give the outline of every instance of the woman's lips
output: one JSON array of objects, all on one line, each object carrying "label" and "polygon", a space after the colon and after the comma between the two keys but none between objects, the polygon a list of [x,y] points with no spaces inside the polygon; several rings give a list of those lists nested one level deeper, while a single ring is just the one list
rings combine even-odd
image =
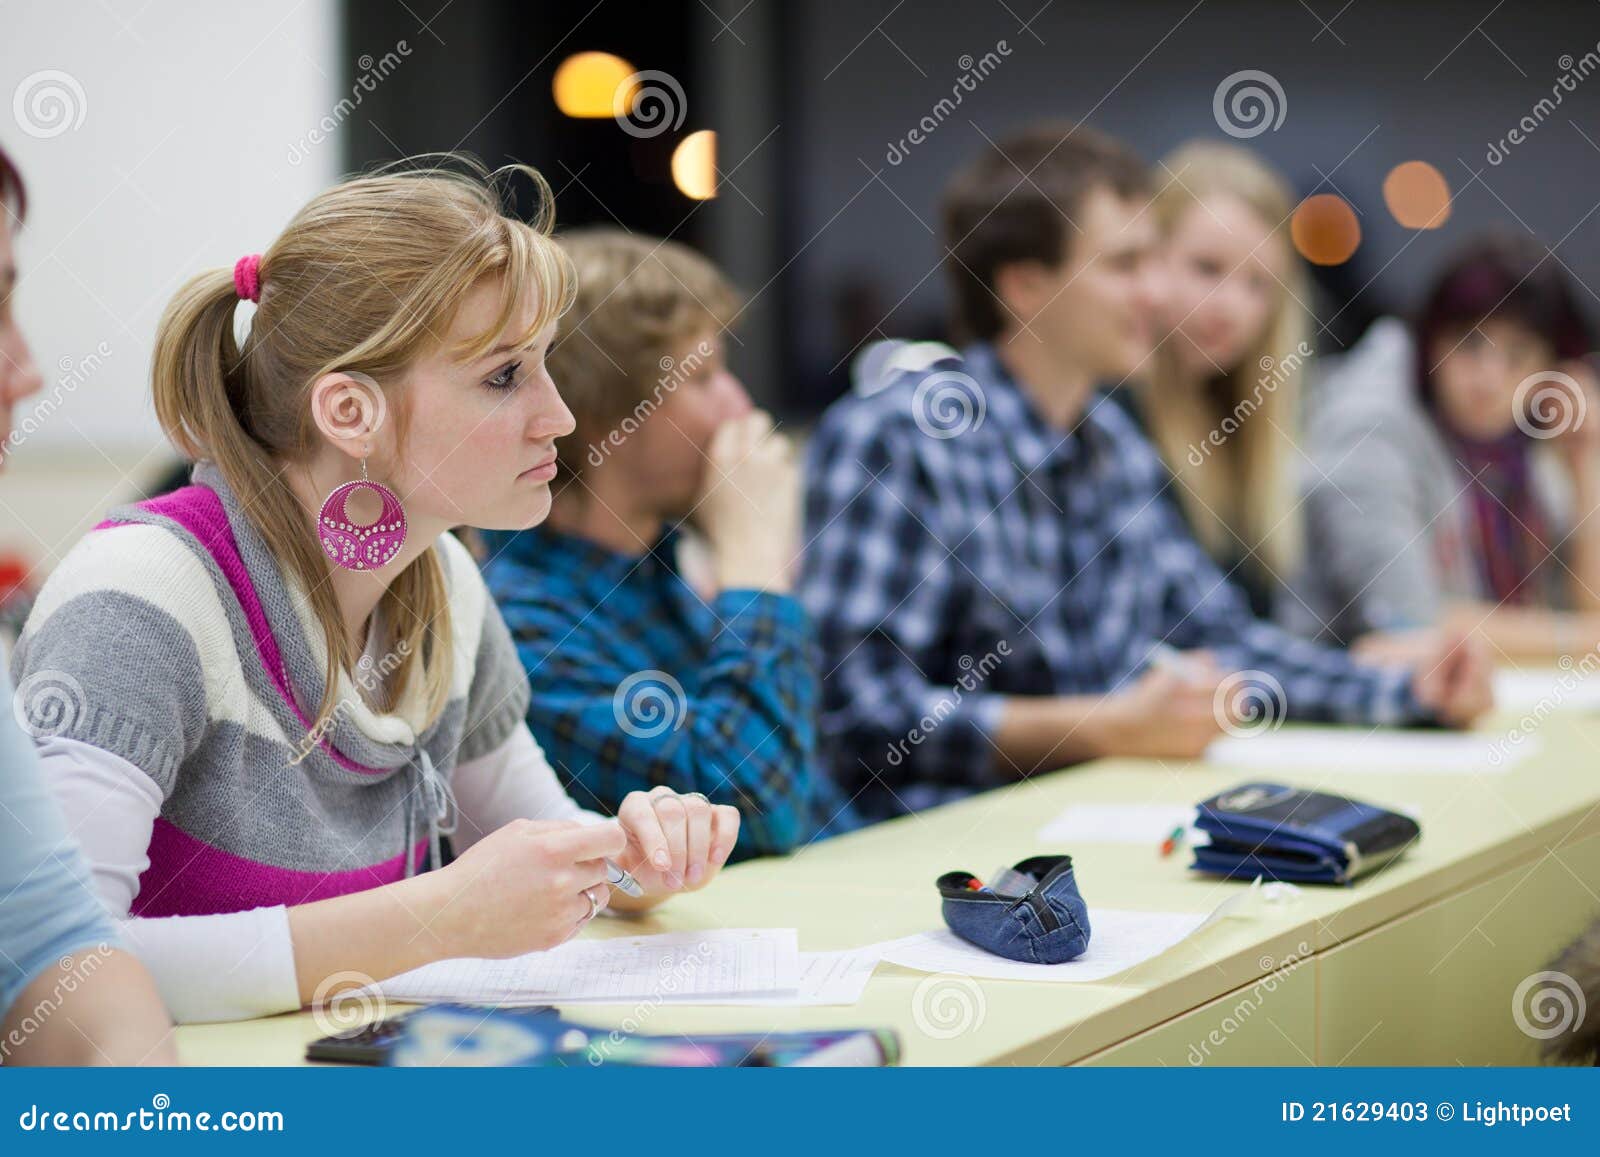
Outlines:
[{"label": "woman's lips", "polygon": [[547,482],[553,480],[557,472],[557,460],[555,456],[551,456],[542,463],[523,472],[518,476],[520,480]]}]

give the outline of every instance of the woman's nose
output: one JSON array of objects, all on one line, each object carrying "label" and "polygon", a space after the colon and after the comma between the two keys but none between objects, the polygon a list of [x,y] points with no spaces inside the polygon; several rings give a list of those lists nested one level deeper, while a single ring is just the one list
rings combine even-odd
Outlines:
[{"label": "woman's nose", "polygon": [[575,418],[547,372],[544,376],[544,389],[540,391],[529,424],[538,438],[558,438],[572,434],[576,427]]}]

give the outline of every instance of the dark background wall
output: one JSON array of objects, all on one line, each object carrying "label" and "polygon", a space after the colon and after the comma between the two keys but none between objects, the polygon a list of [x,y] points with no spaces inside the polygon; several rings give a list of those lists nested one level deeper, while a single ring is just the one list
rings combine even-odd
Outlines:
[{"label": "dark background wall", "polygon": [[[1151,161],[1191,136],[1222,138],[1212,99],[1222,79],[1245,68],[1269,72],[1285,93],[1283,124],[1250,140],[1302,193],[1339,192],[1359,211],[1364,241],[1351,262],[1322,276],[1322,345],[1340,349],[1374,313],[1406,307],[1440,256],[1476,230],[1495,224],[1538,234],[1600,306],[1600,197],[1600,71],[1586,78],[1497,166],[1485,155],[1600,42],[1600,6],[1592,3],[1467,3],[1318,0],[1083,0],[862,0],[844,3],[713,0],[522,4],[368,0],[347,5],[348,57],[408,38],[414,53],[363,109],[345,139],[352,168],[409,152],[460,147],[541,167],[556,188],[563,223],[611,222],[692,242],[731,266],[752,301],[736,358],[758,392],[790,413],[813,411],[840,387],[847,355],[863,336],[938,332],[944,305],[935,205],[945,176],[989,140],[1039,117],[1068,117],[1124,138]],[[550,84],[556,66],[571,52],[601,48],[680,79],[689,103],[682,131],[638,141],[608,122],[573,122],[554,112]],[[1443,228],[1417,233],[1395,224],[1380,196],[1383,177],[1397,163],[1415,158],[1435,165],[1457,196]],[[665,161],[682,134],[716,127],[728,182],[715,202],[692,203],[672,188]],[[896,165],[885,156],[987,52],[1000,62]]]}]

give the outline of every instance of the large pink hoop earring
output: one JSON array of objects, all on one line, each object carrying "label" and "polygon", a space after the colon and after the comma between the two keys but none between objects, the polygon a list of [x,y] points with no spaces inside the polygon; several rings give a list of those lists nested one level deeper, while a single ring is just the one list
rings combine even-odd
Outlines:
[{"label": "large pink hoop earring", "polygon": [[[368,480],[366,461],[362,458],[362,478],[339,485],[329,493],[319,512],[318,538],[324,554],[336,565],[348,570],[376,570],[388,564],[401,549],[407,537],[407,521],[399,497],[385,485]],[[376,493],[381,503],[381,511],[375,523],[364,526],[349,522],[346,503],[351,494],[362,489]]]}]

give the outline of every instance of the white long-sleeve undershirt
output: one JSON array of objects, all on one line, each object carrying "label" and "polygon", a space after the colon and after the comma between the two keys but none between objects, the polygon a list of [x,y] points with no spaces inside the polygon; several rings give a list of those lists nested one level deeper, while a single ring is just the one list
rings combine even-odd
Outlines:
[{"label": "white long-sleeve undershirt", "polygon": [[[138,918],[130,915],[142,873],[149,867],[148,848],[162,802],[161,790],[149,775],[126,760],[87,743],[55,737],[39,741],[42,771],[89,863],[97,891],[120,925],[128,947],[148,965],[175,1020],[181,1023],[244,1019],[296,1009],[301,1005],[287,907],[279,906],[212,915]],[[457,766],[450,777],[458,817],[452,843],[458,853],[507,822],[521,818],[595,820],[603,818],[581,809],[565,791],[527,726],[521,725],[496,750]]]}]

